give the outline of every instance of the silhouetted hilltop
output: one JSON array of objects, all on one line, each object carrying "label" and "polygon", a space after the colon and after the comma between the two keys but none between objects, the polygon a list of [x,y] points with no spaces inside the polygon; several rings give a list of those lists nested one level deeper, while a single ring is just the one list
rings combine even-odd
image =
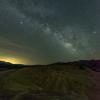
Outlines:
[{"label": "silhouetted hilltop", "polygon": [[0,61],[0,70],[3,70],[14,69],[25,67],[24,65],[20,64],[15,64],[9,63],[11,62]]},{"label": "silhouetted hilltop", "polygon": [[99,73],[100,69],[100,60],[81,60],[79,61],[70,62],[64,63],[66,62],[62,63],[64,62],[59,62],[47,65],[27,65],[17,64],[13,64],[8,62],[0,61],[0,70],[11,69],[17,69],[25,67],[29,67],[40,68],[49,68],[57,70],[62,70],[67,68],[68,70],[68,66],[70,68],[71,66],[72,69],[76,69],[77,68],[82,69],[89,68],[95,71],[98,71]]},{"label": "silhouetted hilltop", "polygon": [[87,68],[87,67],[95,71],[96,71],[100,72],[100,60],[81,60],[77,63],[79,63],[79,66],[83,68]]},{"label": "silhouetted hilltop", "polygon": [[2,61],[0,61],[0,66],[3,65],[11,65],[13,63]]}]

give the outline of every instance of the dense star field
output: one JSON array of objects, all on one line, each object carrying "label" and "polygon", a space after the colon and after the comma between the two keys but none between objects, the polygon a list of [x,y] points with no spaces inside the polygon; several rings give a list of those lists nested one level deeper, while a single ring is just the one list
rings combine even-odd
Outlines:
[{"label": "dense star field", "polygon": [[19,63],[30,64],[44,64],[61,61],[64,62],[72,61],[82,59],[96,59],[100,58],[100,41],[99,36],[100,38],[100,31],[99,27],[100,23],[99,17],[100,15],[99,11],[100,7],[99,6],[100,2],[95,0],[0,0],[0,60],[11,61],[13,61],[10,59],[15,59],[17,60],[13,62]]}]

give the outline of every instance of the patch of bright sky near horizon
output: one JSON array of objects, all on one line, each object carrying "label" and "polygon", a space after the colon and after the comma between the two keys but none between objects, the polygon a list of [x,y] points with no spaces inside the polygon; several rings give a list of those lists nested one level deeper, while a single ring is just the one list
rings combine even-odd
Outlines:
[{"label": "patch of bright sky near horizon", "polygon": [[25,59],[25,63],[30,64],[43,64],[62,61],[62,62],[66,62],[71,61],[82,59],[99,59],[100,57],[100,34],[99,23],[100,25],[99,16],[100,18],[99,13],[100,8],[98,4],[99,3],[100,5],[100,2],[95,0],[0,0],[0,57],[4,57],[3,56],[22,59]]}]

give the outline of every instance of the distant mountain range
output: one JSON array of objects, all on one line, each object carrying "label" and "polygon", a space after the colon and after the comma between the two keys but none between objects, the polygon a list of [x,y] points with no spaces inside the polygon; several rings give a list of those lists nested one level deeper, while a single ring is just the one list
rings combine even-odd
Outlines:
[{"label": "distant mountain range", "polygon": [[60,66],[62,65],[66,65],[68,68],[68,65],[74,65],[74,69],[75,67],[75,66],[79,68],[80,69],[90,68],[91,69],[97,72],[99,72],[100,70],[100,60],[78,60],[80,61],[68,62],[67,63],[59,62],[47,65],[29,65],[15,64],[9,63],[11,62],[0,61],[0,70],[13,69],[17,69],[25,67],[35,67],[39,68],[37,67],[48,68],[59,69],[60,70],[64,68],[65,70],[65,66]]},{"label": "distant mountain range", "polygon": [[3,70],[12,69],[16,69],[20,68],[25,67],[24,65],[20,64],[13,64],[9,62],[1,61],[0,62],[0,70],[2,71]]}]

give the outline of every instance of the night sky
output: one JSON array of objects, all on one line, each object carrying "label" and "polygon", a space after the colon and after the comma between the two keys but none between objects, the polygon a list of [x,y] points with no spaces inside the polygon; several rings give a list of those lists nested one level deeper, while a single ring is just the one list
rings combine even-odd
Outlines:
[{"label": "night sky", "polygon": [[83,59],[99,59],[100,57],[100,28],[99,30],[100,22],[100,12],[99,14],[100,9],[99,4],[100,6],[100,1],[98,0],[0,0],[0,58],[1,60],[6,59],[14,59],[18,61],[20,62],[18,63],[31,64],[44,64],[56,62],[66,62]]}]

